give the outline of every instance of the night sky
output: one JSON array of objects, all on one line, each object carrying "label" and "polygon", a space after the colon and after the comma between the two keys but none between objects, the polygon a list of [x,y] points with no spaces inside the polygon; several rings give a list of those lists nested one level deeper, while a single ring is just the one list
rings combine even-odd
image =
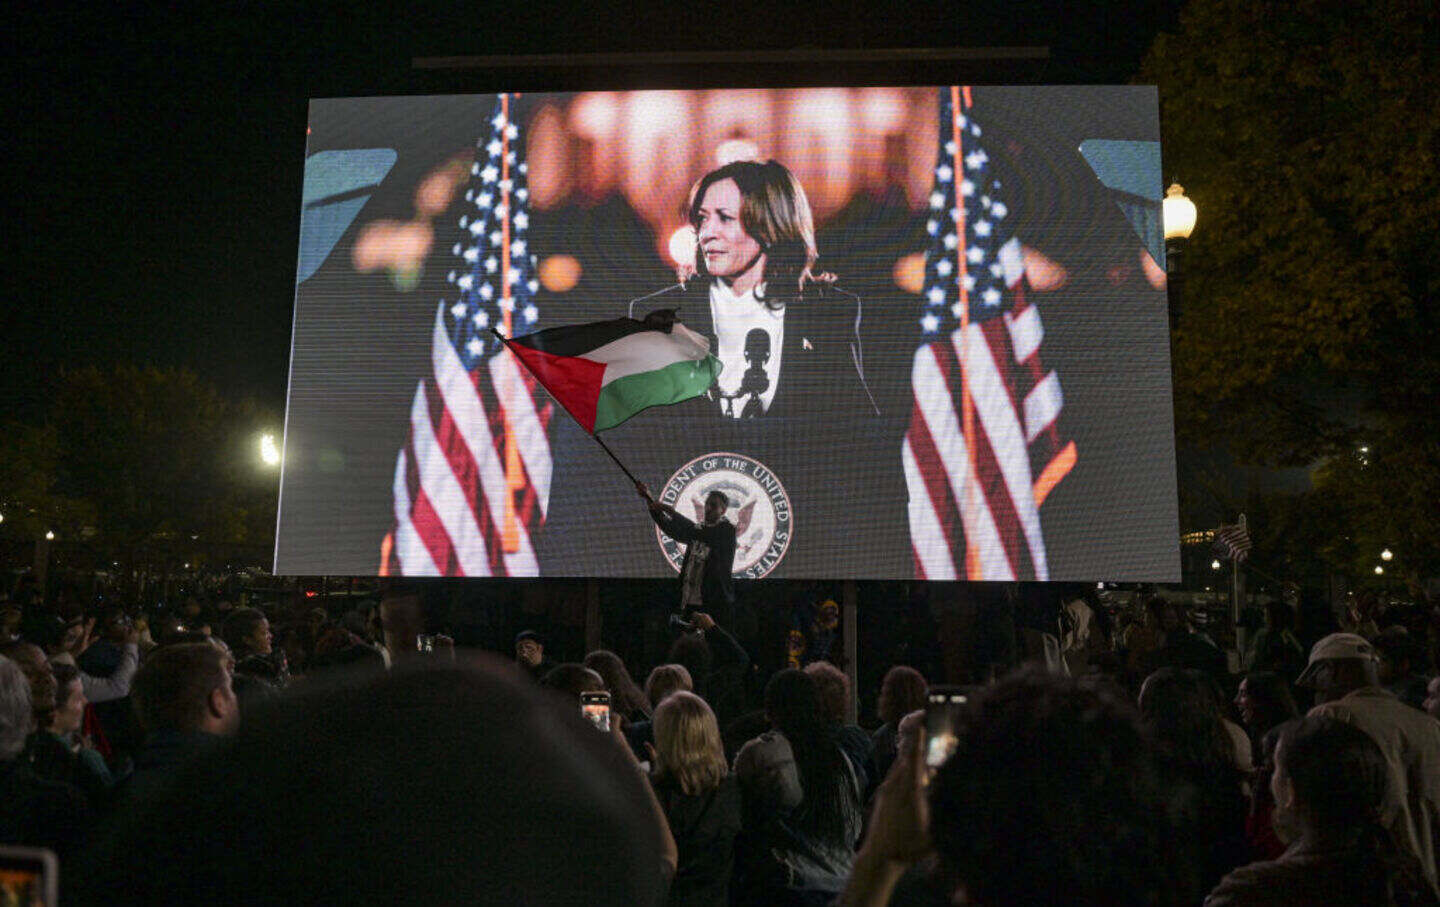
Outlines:
[{"label": "night sky", "polygon": [[[233,397],[252,395],[279,411],[286,388],[308,97],[484,91],[754,84],[766,74],[706,66],[636,73],[594,70],[432,72],[413,69],[413,57],[531,53],[997,46],[1048,46],[1049,61],[988,67],[967,82],[1117,83],[1129,81],[1156,31],[1173,28],[1180,0],[963,4],[936,2],[806,4],[744,1],[713,5],[527,2],[423,9],[412,5],[307,4],[302,7],[199,16],[121,10],[108,4],[66,14],[36,3],[13,15],[7,183],[16,200],[9,225],[0,381],[8,417],[42,419],[55,376],[63,366],[118,362],[191,367]],[[843,70],[831,84],[944,82],[949,72],[891,67]],[[787,71],[799,84],[822,84],[836,68],[809,66]]]}]

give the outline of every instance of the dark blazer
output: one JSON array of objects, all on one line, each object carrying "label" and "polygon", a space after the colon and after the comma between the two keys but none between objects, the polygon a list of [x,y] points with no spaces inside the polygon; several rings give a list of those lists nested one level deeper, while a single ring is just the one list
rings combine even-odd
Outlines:
[{"label": "dark blazer", "polygon": [[[732,573],[737,544],[735,525],[723,519],[714,525],[697,524],[678,514],[671,508],[651,511],[652,520],[671,538],[688,543],[702,541],[710,547],[710,553],[703,567],[701,590],[702,603],[708,607],[720,603],[733,607],[734,589]],[[682,577],[692,555],[693,546],[687,546],[681,570]]]},{"label": "dark blazer", "polygon": [[[826,283],[812,283],[799,301],[786,306],[784,338],[778,379],[767,417],[794,416],[817,406],[817,400],[826,400],[826,406],[835,406],[837,394],[843,410],[857,414],[879,414],[879,409],[865,379],[860,333],[863,306],[858,296]],[[677,308],[679,320],[692,330],[708,338],[713,352],[718,348],[710,307],[710,279],[699,276],[630,302],[628,315],[638,320],[655,309]],[[842,382],[841,376],[850,376],[854,380]]]}]

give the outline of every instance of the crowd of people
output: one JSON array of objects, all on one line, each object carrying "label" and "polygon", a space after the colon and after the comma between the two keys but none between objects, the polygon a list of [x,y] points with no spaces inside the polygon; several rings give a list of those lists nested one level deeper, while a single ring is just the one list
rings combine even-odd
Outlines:
[{"label": "crowd of people", "polygon": [[[1222,652],[1180,607],[1154,596],[1126,624],[1093,597],[1073,596],[1059,609],[1052,640],[993,681],[965,687],[953,753],[939,765],[927,757],[926,714],[933,678],[907,665],[890,665],[876,697],[877,727],[855,726],[855,692],[839,667],[823,660],[772,672],[755,695],[751,647],[711,614],[695,611],[657,664],[630,663],[608,648],[558,662],[540,632],[522,631],[504,656],[458,648],[436,626],[414,586],[391,586],[369,617],[363,611],[265,610],[192,597],[175,609],[139,614],[108,606],[95,613],[36,600],[8,610],[0,639],[0,844],[49,848],[59,855],[65,903],[443,903],[753,905],[1121,904],[1154,905],[1440,904],[1440,678],[1435,677],[1435,626],[1379,612],[1303,647],[1285,603],[1270,609],[1233,675]],[[608,693],[608,730],[582,718],[582,699]]]}]

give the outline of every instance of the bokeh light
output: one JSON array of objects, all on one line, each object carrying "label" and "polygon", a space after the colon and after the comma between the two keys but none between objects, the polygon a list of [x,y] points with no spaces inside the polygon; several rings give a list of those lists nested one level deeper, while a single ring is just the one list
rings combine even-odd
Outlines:
[{"label": "bokeh light", "polygon": [[582,273],[582,267],[580,261],[572,255],[551,255],[541,260],[538,270],[539,281],[546,290],[553,293],[564,293],[573,289],[577,285]]},{"label": "bokeh light", "polygon": [[695,262],[696,237],[693,228],[687,225],[677,229],[671,234],[666,247],[667,253],[674,263],[683,266]]}]

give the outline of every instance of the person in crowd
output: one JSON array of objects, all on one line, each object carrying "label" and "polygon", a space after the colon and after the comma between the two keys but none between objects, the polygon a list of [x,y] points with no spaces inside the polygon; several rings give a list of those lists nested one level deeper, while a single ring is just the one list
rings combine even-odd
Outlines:
[{"label": "person in crowd", "polygon": [[1232,714],[1238,717],[1233,702],[1225,694],[1215,676],[1202,671],[1197,673],[1197,677],[1203,684],[1212,701],[1231,742],[1234,764],[1243,776],[1248,776],[1253,769],[1253,745],[1248,733],[1241,724],[1232,719]]},{"label": "person in crowd", "polygon": [[734,769],[742,791],[745,817],[738,885],[743,903],[814,904],[827,903],[842,889],[854,860],[854,848],[861,830],[863,786],[838,741],[834,724],[823,717],[814,678],[799,669],[784,669],[773,676],[765,688],[765,708],[773,729],[745,744],[737,755]]},{"label": "person in crowd", "polygon": [[1423,703],[1423,708],[1428,714],[1437,719],[1440,719],[1440,675],[1430,680],[1427,689],[1427,696]]},{"label": "person in crowd", "polygon": [[86,827],[88,812],[84,794],[72,784],[38,777],[24,756],[27,740],[34,726],[34,710],[31,698],[31,682],[19,665],[9,657],[0,655],[0,844],[49,848],[66,858],[78,848]]},{"label": "person in crowd", "polygon": [[578,663],[562,663],[551,670],[540,681],[541,687],[572,697],[578,706],[582,692],[602,692],[607,690],[604,680],[597,672]]},{"label": "person in crowd", "polygon": [[1281,736],[1298,718],[1274,726],[1262,736],[1257,752],[1258,756],[1250,778],[1250,808],[1246,819],[1245,834],[1247,848],[1252,859],[1259,860],[1277,859],[1285,851],[1286,846],[1279,836],[1275,823],[1276,805],[1269,785],[1274,769],[1274,753]]},{"label": "person in crowd", "polygon": [[38,776],[72,784],[84,793],[93,808],[105,807],[115,782],[104,759],[81,734],[86,701],[79,669],[69,663],[59,663],[53,667],[56,706],[31,736],[26,755]]},{"label": "person in crowd", "polygon": [[[125,630],[119,641],[120,659],[109,675],[97,676],[80,669],[79,675],[85,698],[91,703],[102,703],[123,699],[128,696],[134,675],[138,669],[142,630],[132,622]],[[59,638],[47,649],[50,660],[54,665],[67,664],[79,667],[78,658],[85,653],[88,634],[83,621],[70,621],[65,627]]]},{"label": "person in crowd", "polygon": [[1201,670],[1217,678],[1227,676],[1228,668],[1225,655],[1213,641],[1194,630],[1191,626],[1184,608],[1180,604],[1162,601],[1159,613],[1164,637],[1163,644],[1153,654],[1154,668],[1169,667]]},{"label": "person in crowd", "polygon": [[871,737],[872,751],[869,775],[872,785],[876,787],[888,774],[898,752],[900,720],[907,714],[925,707],[928,685],[919,671],[907,666],[899,665],[890,668],[883,679],[877,705],[877,713],[882,723]]},{"label": "person in crowd", "polygon": [[132,643],[138,644],[138,636],[135,631],[133,618],[118,604],[105,607],[98,618],[99,637],[77,657],[77,665],[84,673],[97,677],[111,677],[124,664],[126,647]]},{"label": "person in crowd", "polygon": [[1251,639],[1243,658],[1243,667],[1247,672],[1273,671],[1287,678],[1295,677],[1302,670],[1305,656],[1303,647],[1293,632],[1295,614],[1291,607],[1282,599],[1272,599],[1264,605],[1264,624]]},{"label": "person in crowd", "polygon": [[1070,675],[1078,676],[1086,672],[1097,658],[1109,648],[1101,622],[1097,618],[1098,609],[1088,600],[1094,593],[1078,592],[1067,596],[1060,609],[1059,620],[1061,656]]},{"label": "person in crowd", "polygon": [[384,657],[378,649],[342,626],[332,626],[323,633],[317,641],[310,665],[312,671],[320,671],[340,667],[354,666],[358,669],[362,665],[370,669],[383,670],[385,666]]},{"label": "person in crowd", "polygon": [[1203,677],[1199,671],[1163,667],[1145,680],[1138,699],[1142,722],[1153,740],[1159,757],[1171,772],[1188,784],[1192,794],[1187,818],[1190,839],[1200,847],[1200,886],[1196,897],[1211,889],[1227,872],[1249,861],[1244,839],[1245,819],[1248,811],[1243,788],[1245,777],[1235,764],[1234,746]]},{"label": "person in crowd", "polygon": [[1144,677],[1153,669],[1155,654],[1165,644],[1166,636],[1164,626],[1166,622],[1164,615],[1169,606],[1162,597],[1152,595],[1145,598],[1139,613],[1139,620],[1128,625],[1120,636],[1120,647],[1123,652],[1126,670],[1132,675]]},{"label": "person in crowd", "polygon": [[1314,689],[1317,704],[1309,714],[1330,716],[1351,724],[1368,734],[1379,746],[1389,770],[1386,801],[1380,818],[1399,844],[1415,855],[1432,885],[1436,883],[1437,848],[1440,844],[1440,722],[1404,704],[1380,685],[1374,645],[1360,635],[1341,632],[1324,637],[1311,648],[1308,665],[1296,684]]},{"label": "person in crowd", "polygon": [[134,772],[123,786],[122,796],[132,800],[144,798],[163,784],[178,768],[199,754],[211,750],[220,738],[234,734],[240,723],[239,701],[232,685],[233,660],[211,643],[184,643],[160,647],[152,653],[136,676],[133,694],[135,710],[146,738],[136,756]]},{"label": "person in crowd", "polygon": [[[644,693],[652,711],[671,694],[678,691],[694,692],[694,686],[692,676],[687,668],[680,664],[663,664],[655,667],[647,677]],[[648,719],[626,724],[626,735],[634,754],[643,759],[654,742],[653,721]]]},{"label": "person in crowd", "polygon": [[635,683],[621,658],[611,650],[597,650],[586,655],[583,664],[600,675],[612,697],[611,704],[612,712],[624,715],[627,724],[649,719],[652,713],[652,707],[642,690]]},{"label": "person in crowd", "polygon": [[867,836],[840,902],[843,907],[879,907],[886,905],[905,871],[933,851],[942,869],[936,875],[956,903],[993,907],[1047,904],[1102,907],[1195,904],[1195,868],[1180,843],[1185,832],[1176,818],[1180,810],[1171,777],[1164,772],[1130,703],[1106,687],[1028,667],[979,692],[964,712],[957,750],[931,778],[925,760],[923,712],[903,721],[899,756],[877,795]]},{"label": "person in crowd", "polygon": [[1259,742],[1268,731],[1278,725],[1300,716],[1288,680],[1275,672],[1267,671],[1255,671],[1246,674],[1240,681],[1234,702],[1243,726],[1250,736],[1255,750],[1259,749]]},{"label": "person in crowd", "polygon": [[288,680],[288,672],[284,666],[283,654],[278,656],[273,647],[273,636],[268,619],[261,610],[246,607],[234,610],[226,620],[221,634],[229,647],[235,662],[235,673],[254,678],[277,689],[282,688]]},{"label": "person in crowd", "polygon": [[667,902],[675,907],[725,907],[729,901],[729,884],[734,862],[734,845],[742,820],[739,786],[727,765],[715,716],[703,699],[689,692],[677,691],[663,700],[655,709],[654,728],[655,741],[651,779],[677,846],[678,864]]},{"label": "person in crowd", "polygon": [[514,646],[517,665],[529,674],[532,679],[537,681],[546,676],[556,665],[546,658],[543,638],[535,631],[526,629],[517,634]]},{"label": "person in crowd", "polygon": [[870,779],[866,768],[870,761],[872,747],[869,734],[857,725],[848,724],[847,720],[851,705],[851,689],[849,679],[839,668],[827,661],[814,661],[802,669],[815,680],[823,718],[835,725],[837,740],[849,759],[858,776],[863,790],[868,790]]},{"label": "person in crowd", "polygon": [[685,665],[694,681],[694,691],[710,704],[722,726],[732,720],[742,712],[744,707],[744,677],[750,663],[750,656],[737,640],[707,612],[695,612],[691,617],[697,632],[683,634],[673,642],[667,657],[667,662]]},{"label": "person in crowd", "polygon": [[[600,734],[579,715],[516,677],[511,666],[492,659],[412,659],[392,670],[354,679],[318,679],[277,700],[203,763],[192,763],[175,775],[174,783],[123,815],[74,868],[71,904],[212,905],[218,896],[252,904],[344,904],[359,907],[405,903],[525,904],[648,907],[662,903],[674,863],[674,847],[648,784],[616,733]],[[182,872],[157,871],[156,855]]]},{"label": "person in crowd", "polygon": [[1404,626],[1389,626],[1377,634],[1373,640],[1378,660],[1377,671],[1380,683],[1404,703],[1422,711],[1430,678],[1428,659],[1424,644],[1411,635]]},{"label": "person in crowd", "polygon": [[1312,715],[1286,726],[1276,749],[1274,770],[1269,785],[1277,810],[1277,819],[1291,843],[1278,859],[1246,865],[1227,875],[1205,901],[1206,907],[1247,907],[1325,904],[1342,907],[1411,907],[1440,904],[1413,855],[1398,847],[1381,821],[1388,785],[1388,769],[1383,752],[1366,733],[1338,719]]},{"label": "person in crowd", "polygon": [[57,704],[57,686],[52,666],[39,646],[22,639],[0,647],[0,656],[8,657],[19,666],[30,685],[30,698],[33,714],[32,718],[36,727],[46,726]]}]

